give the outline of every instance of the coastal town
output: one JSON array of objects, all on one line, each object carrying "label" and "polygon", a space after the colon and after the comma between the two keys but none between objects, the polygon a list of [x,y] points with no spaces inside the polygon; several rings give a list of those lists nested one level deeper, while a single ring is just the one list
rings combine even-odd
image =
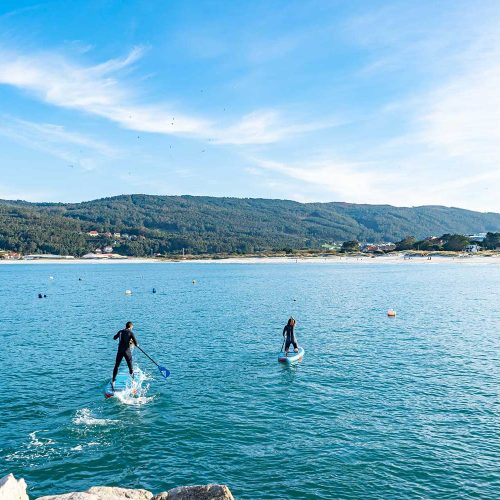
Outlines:
[{"label": "coastal town", "polygon": [[[465,256],[475,254],[491,254],[500,251],[500,233],[481,232],[468,235],[449,234],[441,236],[429,236],[421,240],[409,236],[397,242],[360,242],[356,240],[325,243],[319,248],[295,249],[269,250],[244,254],[239,253],[238,257],[253,257],[261,255],[267,257],[305,255],[311,256],[346,255],[384,255],[396,252],[409,252],[408,256],[415,255],[427,256],[454,253]],[[26,254],[12,250],[0,249],[0,260],[9,260],[42,261],[83,259],[84,260],[124,260],[135,256],[119,254],[116,250],[123,241],[136,241],[145,237],[125,233],[91,230],[86,233],[89,251],[80,256],[74,255],[61,255],[41,252]],[[139,256],[144,258],[167,259],[190,259],[231,257],[231,254],[204,254],[192,253],[183,249],[179,253],[171,254],[152,253],[148,256]]]}]

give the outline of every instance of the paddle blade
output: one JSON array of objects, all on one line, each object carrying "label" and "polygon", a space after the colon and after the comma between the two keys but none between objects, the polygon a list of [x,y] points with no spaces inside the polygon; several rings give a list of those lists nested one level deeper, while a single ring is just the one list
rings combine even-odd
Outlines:
[{"label": "paddle blade", "polygon": [[170,375],[170,371],[164,367],[160,366],[158,367],[160,372],[165,379]]}]

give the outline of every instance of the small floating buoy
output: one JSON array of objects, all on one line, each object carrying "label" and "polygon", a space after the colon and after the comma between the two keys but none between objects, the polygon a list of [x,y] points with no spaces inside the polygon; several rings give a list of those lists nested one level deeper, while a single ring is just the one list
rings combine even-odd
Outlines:
[{"label": "small floating buoy", "polygon": [[125,289],[125,294],[128,295],[132,295],[132,291],[128,289],[126,291]]},{"label": "small floating buoy", "polygon": [[387,316],[390,317],[396,317],[396,311],[392,309],[389,309],[387,312]]},{"label": "small floating buoy", "polygon": [[38,297],[39,299],[43,298],[42,294],[40,293],[39,292]]},{"label": "small floating buoy", "polygon": [[197,281],[193,279],[192,282],[192,284],[196,284],[197,282]]},{"label": "small floating buoy", "polygon": [[52,280],[55,278],[53,276],[49,276],[49,279]]}]

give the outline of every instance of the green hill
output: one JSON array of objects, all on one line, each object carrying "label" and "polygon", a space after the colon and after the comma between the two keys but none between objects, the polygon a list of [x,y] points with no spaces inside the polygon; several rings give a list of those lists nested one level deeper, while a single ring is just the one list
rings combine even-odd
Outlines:
[{"label": "green hill", "polygon": [[[0,200],[0,248],[28,253],[36,252],[80,255],[106,245],[113,245],[117,253],[140,256],[155,253],[179,253],[183,248],[189,253],[250,252],[269,250],[319,248],[324,243],[356,239],[360,241],[395,241],[412,234],[418,238],[446,233],[468,234],[477,232],[500,231],[500,213],[483,213],[439,206],[404,208],[385,205],[366,205],[343,203],[301,203],[285,200],[251,199],[180,196],[125,195],[80,203],[34,203]],[[106,232],[128,234],[129,238],[91,237],[86,233],[91,230]]]}]

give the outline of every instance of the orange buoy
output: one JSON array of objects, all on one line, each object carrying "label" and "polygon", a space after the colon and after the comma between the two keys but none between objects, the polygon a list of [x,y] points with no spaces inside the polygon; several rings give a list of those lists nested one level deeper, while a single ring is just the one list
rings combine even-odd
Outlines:
[{"label": "orange buoy", "polygon": [[390,317],[396,317],[396,311],[392,309],[389,309],[387,312],[387,316]]}]

